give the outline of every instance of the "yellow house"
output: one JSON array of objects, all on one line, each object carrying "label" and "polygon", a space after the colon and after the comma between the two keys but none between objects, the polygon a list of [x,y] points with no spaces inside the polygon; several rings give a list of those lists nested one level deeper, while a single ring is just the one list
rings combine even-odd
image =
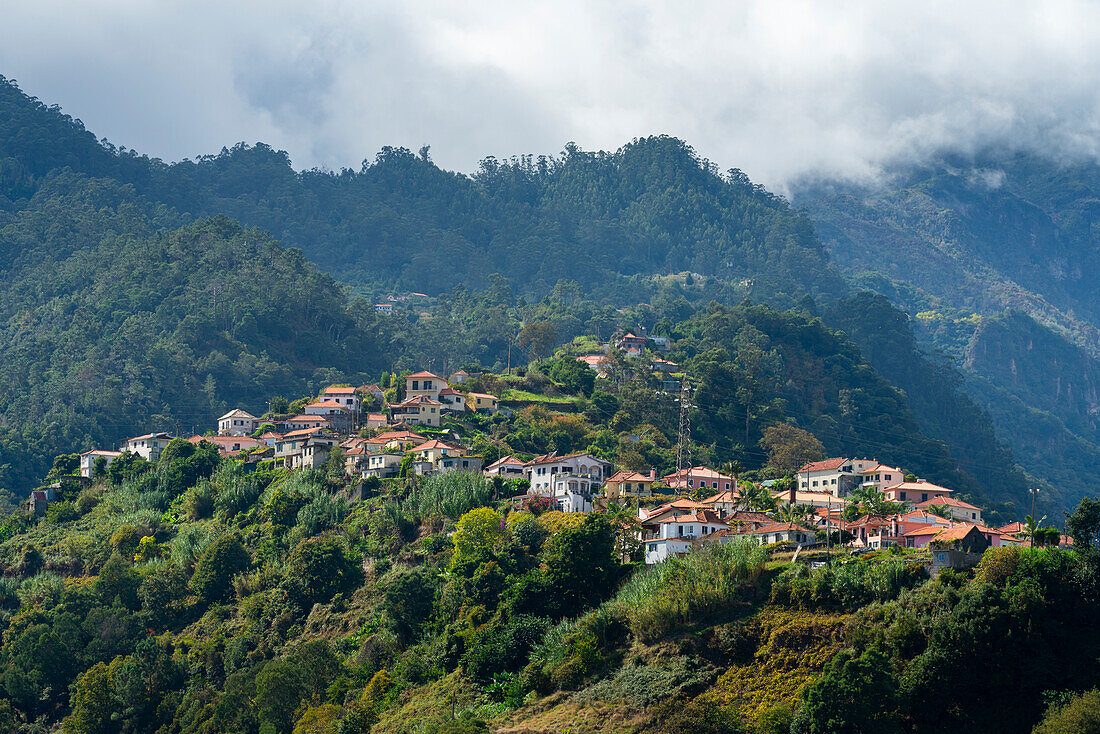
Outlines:
[{"label": "yellow house", "polygon": [[477,412],[496,412],[498,409],[498,397],[488,394],[471,392],[466,395],[466,405],[469,410]]}]

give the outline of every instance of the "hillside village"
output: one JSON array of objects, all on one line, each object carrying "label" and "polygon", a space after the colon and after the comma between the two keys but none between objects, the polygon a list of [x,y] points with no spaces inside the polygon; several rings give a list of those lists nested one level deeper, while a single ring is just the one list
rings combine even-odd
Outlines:
[{"label": "hillside village", "polygon": [[[315,396],[289,404],[290,411],[256,416],[240,408],[226,412],[208,432],[186,438],[189,443],[212,443],[221,455],[261,469],[305,470],[337,465],[349,500],[360,499],[384,481],[458,472],[480,473],[494,482],[499,495],[511,498],[512,508],[577,513],[630,511],[630,559],[655,564],[671,557],[683,557],[701,546],[751,538],[763,545],[805,549],[840,547],[873,550],[901,548],[957,551],[933,554],[932,567],[973,565],[988,547],[1070,544],[1070,539],[1056,530],[1015,522],[999,527],[986,526],[982,508],[954,496],[956,492],[870,458],[840,457],[811,461],[783,477],[757,481],[703,465],[682,466],[670,472],[624,467],[593,451],[483,456],[469,449],[466,439],[488,423],[515,412],[522,402],[477,389],[486,375],[459,370],[445,376],[425,370],[383,377],[384,384],[330,385]],[[669,349],[668,338],[617,332],[599,353],[576,356],[575,361],[593,373],[595,383],[613,380],[614,363],[648,371],[659,389],[680,400],[682,387],[691,380],[673,363],[658,356]],[[103,475],[114,461],[135,456],[153,464],[176,437],[163,431],[128,437],[116,450],[94,449],[79,454],[79,475],[85,483]],[[30,514],[43,515],[60,484],[32,491],[26,506]]]}]

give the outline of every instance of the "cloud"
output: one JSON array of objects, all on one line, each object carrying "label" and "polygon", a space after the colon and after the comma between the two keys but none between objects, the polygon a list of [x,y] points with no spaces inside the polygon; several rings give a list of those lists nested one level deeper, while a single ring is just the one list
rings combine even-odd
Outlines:
[{"label": "cloud", "polygon": [[436,2],[372,3],[326,0],[316,3],[104,0],[95,4],[41,0],[5,10],[6,42],[0,46],[0,73],[18,79],[24,90],[81,118],[90,129],[115,143],[172,160],[216,151],[237,141],[263,141],[289,151],[297,167],[354,167],[385,145],[431,146],[433,158],[445,167],[471,172],[485,155],[558,152],[568,140],[587,148],[614,149],[635,136],[666,132],[681,137],[721,167],[740,167],[754,179],[777,189],[806,174],[872,178],[889,161],[922,159],[946,148],[962,151],[1004,146],[1067,155],[1097,155],[1100,123],[1099,5],[1065,0],[895,3],[758,0],[735,2]]}]

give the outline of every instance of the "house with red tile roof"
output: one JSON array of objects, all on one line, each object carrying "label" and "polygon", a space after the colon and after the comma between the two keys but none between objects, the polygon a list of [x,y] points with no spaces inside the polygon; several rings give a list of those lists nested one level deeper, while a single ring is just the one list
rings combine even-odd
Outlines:
[{"label": "house with red tile roof", "polygon": [[797,488],[804,491],[827,491],[838,497],[846,496],[863,483],[863,471],[880,464],[877,460],[836,457],[819,461],[807,463],[796,472]]},{"label": "house with red tile roof", "polygon": [[587,477],[601,484],[611,473],[612,466],[611,462],[596,457],[587,452],[581,452],[564,455],[554,452],[536,457],[525,466],[524,473],[531,483],[531,493],[547,496],[551,496],[553,491],[553,479],[560,474]]},{"label": "house with red tile roof", "polygon": [[666,517],[651,523],[646,523],[643,529],[643,542],[646,564],[660,563],[670,557],[685,555],[692,550],[692,543],[709,535],[723,531],[728,531],[729,526],[712,511],[707,509],[699,509],[693,513]]},{"label": "house with red tile roof", "polygon": [[498,459],[485,468],[484,473],[491,476],[498,475],[507,478],[523,477],[525,462],[517,458],[513,455],[508,455]]},{"label": "house with red tile roof", "polygon": [[736,534],[740,537],[750,537],[765,545],[782,542],[791,542],[800,545],[816,544],[816,531],[794,522],[773,522],[761,525],[752,529],[742,530]]},{"label": "house with red tile roof", "polygon": [[490,394],[475,392],[466,393],[466,406],[468,410],[472,412],[491,413],[497,412],[499,408],[499,399],[495,396]]},{"label": "house with red tile roof", "polygon": [[888,501],[895,502],[904,502],[917,506],[932,499],[948,497],[952,494],[953,490],[935,484],[922,479],[914,481],[905,481],[886,489],[884,493]]},{"label": "house with red tile roof", "polygon": [[927,511],[934,506],[944,507],[950,517],[957,521],[978,524],[983,522],[980,508],[961,500],[947,496],[932,498],[917,504],[915,508]]},{"label": "house with red tile roof", "polygon": [[604,481],[604,492],[608,500],[617,500],[628,497],[650,497],[653,493],[653,486],[656,481],[656,472],[652,469],[645,473],[626,470],[620,470]]},{"label": "house with red tile roof", "polygon": [[720,473],[704,466],[696,466],[665,475],[661,480],[670,487],[678,489],[691,489],[732,490],[734,481],[732,477]]},{"label": "house with red tile roof", "polygon": [[439,393],[438,399],[443,405],[443,410],[446,410],[458,413],[463,413],[467,410],[465,394],[448,386],[442,389]]},{"label": "house with red tile roof", "polygon": [[904,482],[904,472],[899,468],[883,464],[877,464],[859,471],[862,478],[862,486],[867,487],[874,487],[884,492],[891,488]]},{"label": "house with red tile roof", "polygon": [[387,406],[392,422],[413,425],[424,425],[438,427],[440,423],[443,405],[438,400],[419,394],[400,403]]},{"label": "house with red tile roof", "polygon": [[419,396],[427,397],[434,401],[439,401],[439,392],[448,386],[447,380],[443,377],[426,371],[422,371],[405,376],[405,400]]}]

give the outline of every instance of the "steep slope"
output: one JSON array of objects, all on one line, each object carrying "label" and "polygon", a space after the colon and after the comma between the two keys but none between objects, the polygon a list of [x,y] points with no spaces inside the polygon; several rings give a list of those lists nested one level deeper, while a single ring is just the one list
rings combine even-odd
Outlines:
[{"label": "steep slope", "polygon": [[348,311],[344,293],[331,279],[316,272],[298,253],[278,247],[268,236],[222,217],[174,229],[159,228],[178,218],[139,199],[127,186],[66,173],[42,181],[32,199],[0,224],[0,416],[5,434],[0,444],[0,487],[25,487],[42,475],[49,459],[59,452],[109,446],[136,430],[202,431],[229,405],[261,411],[271,395],[308,392],[315,382],[337,373],[379,368],[380,354]]}]

